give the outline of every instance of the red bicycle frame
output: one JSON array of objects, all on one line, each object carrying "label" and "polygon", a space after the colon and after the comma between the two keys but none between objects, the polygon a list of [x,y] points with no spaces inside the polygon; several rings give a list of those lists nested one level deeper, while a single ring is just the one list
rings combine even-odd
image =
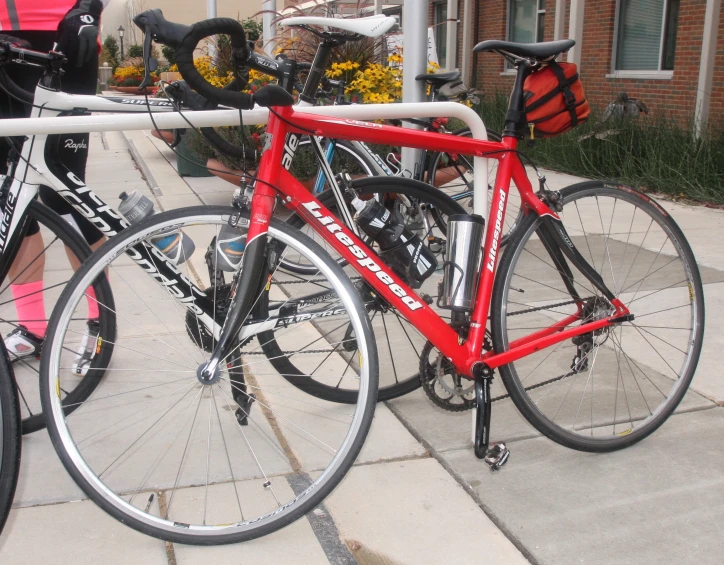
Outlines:
[{"label": "red bicycle frame", "polygon": [[[502,142],[491,142],[345,119],[333,118],[306,113],[295,113],[292,107],[274,107],[270,113],[267,134],[271,140],[269,148],[264,152],[257,173],[257,180],[252,201],[248,241],[266,233],[272,215],[277,192],[282,195],[285,206],[297,213],[385,299],[407,319],[453,363],[459,374],[470,377],[476,364],[483,363],[493,369],[570,338],[615,324],[629,312],[617,299],[611,300],[617,310],[613,316],[572,327],[567,327],[580,320],[581,304],[578,313],[511,343],[508,351],[501,353],[483,352],[483,344],[498,257],[499,243],[512,179],[520,194],[524,212],[558,219],[558,215],[536,196],[522,164],[516,153],[517,138],[505,136]],[[468,336],[465,341],[367,246],[288,172],[296,147],[289,147],[289,133],[384,144],[394,139],[394,145],[498,159],[499,167],[490,207],[491,213],[486,230],[482,269]]]}]

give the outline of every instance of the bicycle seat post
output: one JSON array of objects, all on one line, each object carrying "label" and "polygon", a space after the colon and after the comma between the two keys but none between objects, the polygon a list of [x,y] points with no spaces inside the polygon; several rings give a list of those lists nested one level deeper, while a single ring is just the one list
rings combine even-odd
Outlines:
[{"label": "bicycle seat post", "polygon": [[520,129],[525,127],[525,101],[523,93],[523,89],[524,83],[532,68],[532,64],[527,60],[518,59],[515,64],[517,73],[514,85],[509,102],[509,106],[506,115],[504,129],[502,133],[503,137],[513,137],[522,138]]}]

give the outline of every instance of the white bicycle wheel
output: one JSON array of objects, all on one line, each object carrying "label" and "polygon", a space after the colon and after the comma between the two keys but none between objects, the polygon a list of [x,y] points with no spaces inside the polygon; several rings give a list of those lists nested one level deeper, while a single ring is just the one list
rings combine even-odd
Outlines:
[{"label": "white bicycle wheel", "polygon": [[[209,328],[211,318],[200,311],[211,302],[219,325],[225,320],[230,288],[209,286],[202,252],[233,213],[231,208],[199,207],[163,213],[118,235],[96,252],[69,283],[51,320],[41,374],[41,393],[52,441],[66,469],[87,495],[111,515],[143,533],[174,542],[207,545],[238,542],[258,537],[283,527],[317,506],[342,478],[359,453],[370,426],[376,399],[378,368],[375,341],[358,293],[342,270],[315,243],[296,231],[274,220],[268,234],[269,249],[300,254],[313,264],[338,296],[341,307],[301,312],[247,320],[217,379],[201,382],[196,370],[208,360],[217,336]],[[86,285],[105,270],[115,292],[118,333],[106,375],[91,396],[66,416],[57,393],[68,375],[70,343],[76,340]],[[333,377],[357,380],[359,393],[356,403],[344,407],[311,397],[289,384],[270,366],[253,337],[262,327],[276,326],[285,348],[283,355],[295,356],[295,364],[309,368],[323,363],[321,372]],[[194,241],[198,251],[179,267],[176,280],[160,275],[165,257],[146,242],[170,229],[179,229]],[[314,322],[321,317],[337,319],[352,330],[359,355],[349,359],[341,343],[332,343]],[[187,310],[180,295],[182,276],[205,289],[205,297],[194,295],[194,306]],[[145,277],[129,256],[144,244],[154,258],[141,266],[153,276]],[[283,296],[272,284],[260,287],[278,300]]]}]

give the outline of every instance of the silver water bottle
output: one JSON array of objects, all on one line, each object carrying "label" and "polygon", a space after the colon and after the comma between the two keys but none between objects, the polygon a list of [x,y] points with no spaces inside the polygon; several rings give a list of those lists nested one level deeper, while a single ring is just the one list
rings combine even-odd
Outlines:
[{"label": "silver water bottle", "polygon": [[439,295],[439,307],[460,311],[466,311],[472,309],[475,304],[478,283],[480,275],[484,229],[484,221],[482,216],[462,214],[448,216],[448,239],[444,265],[444,272]]},{"label": "silver water bottle", "polygon": [[[195,245],[192,239],[177,229],[172,229],[155,236],[149,240],[158,249],[175,265],[179,265],[185,262],[195,251]],[[123,192],[118,196],[121,200],[118,210],[131,224],[135,224],[154,214],[154,203],[136,190],[129,194]]]}]

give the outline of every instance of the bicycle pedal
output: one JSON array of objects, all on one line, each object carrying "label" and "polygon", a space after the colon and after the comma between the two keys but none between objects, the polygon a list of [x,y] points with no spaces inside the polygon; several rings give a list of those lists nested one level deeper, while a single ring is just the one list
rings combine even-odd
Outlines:
[{"label": "bicycle pedal", "polygon": [[510,455],[510,451],[501,441],[501,443],[492,444],[494,445],[485,453],[484,460],[489,466],[492,471],[499,470],[508,460]]}]

